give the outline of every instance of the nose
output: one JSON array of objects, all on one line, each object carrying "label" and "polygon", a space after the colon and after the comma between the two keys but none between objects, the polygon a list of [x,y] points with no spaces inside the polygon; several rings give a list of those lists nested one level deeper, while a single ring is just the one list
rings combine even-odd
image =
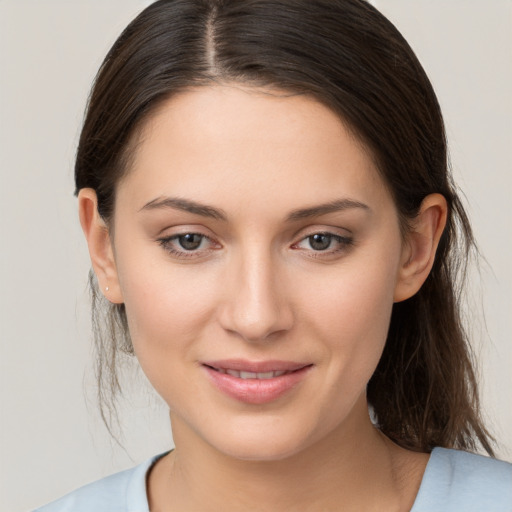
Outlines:
[{"label": "nose", "polygon": [[290,302],[288,301],[279,270],[270,255],[258,254],[253,250],[248,255],[239,257],[237,262],[233,263],[227,271],[228,276],[224,295],[225,299],[221,307],[220,322],[224,329],[239,336],[248,342],[258,342],[269,340],[272,336],[290,330],[293,324],[293,314]]}]

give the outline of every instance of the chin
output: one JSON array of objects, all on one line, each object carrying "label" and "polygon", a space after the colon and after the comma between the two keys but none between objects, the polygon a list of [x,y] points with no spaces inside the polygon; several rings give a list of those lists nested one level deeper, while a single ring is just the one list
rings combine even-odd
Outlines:
[{"label": "chin", "polygon": [[232,428],[228,432],[224,431],[216,440],[210,439],[210,444],[217,450],[225,455],[239,460],[261,462],[266,462],[284,460],[297,454],[311,446],[313,442],[311,433],[291,428],[275,428],[273,425],[252,425],[248,429]]},{"label": "chin", "polygon": [[225,455],[240,460],[258,462],[268,462],[284,460],[296,454],[302,450],[296,446],[290,446],[290,443],[283,443],[269,442],[268,440],[257,444],[241,443],[234,446],[233,445],[218,447]]}]

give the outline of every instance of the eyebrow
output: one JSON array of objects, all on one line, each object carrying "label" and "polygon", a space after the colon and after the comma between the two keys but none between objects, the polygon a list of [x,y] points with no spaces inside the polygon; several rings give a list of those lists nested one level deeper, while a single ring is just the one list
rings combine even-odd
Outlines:
[{"label": "eyebrow", "polygon": [[180,210],[194,214],[219,220],[225,221],[227,220],[227,216],[223,210],[186,199],[169,197],[160,197],[151,201],[143,206],[140,211],[144,210],[167,209],[175,209]]},{"label": "eyebrow", "polygon": [[[227,215],[223,210],[187,199],[170,197],[159,197],[145,204],[139,211],[161,209],[175,209],[210,218],[223,221],[227,221]],[[294,210],[287,216],[287,221],[292,222],[308,218],[319,216],[350,209],[361,209],[370,212],[371,210],[369,206],[359,201],[351,199],[342,199],[306,208]]]},{"label": "eyebrow", "polygon": [[287,220],[291,222],[307,218],[315,217],[350,209],[361,209],[371,213],[371,210],[369,206],[359,201],[351,199],[339,199],[341,200],[336,200],[323,204],[307,208],[294,210],[288,215]]}]

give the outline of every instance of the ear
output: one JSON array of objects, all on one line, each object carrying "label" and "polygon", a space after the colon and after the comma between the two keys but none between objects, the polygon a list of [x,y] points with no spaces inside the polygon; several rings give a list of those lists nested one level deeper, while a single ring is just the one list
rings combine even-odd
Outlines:
[{"label": "ear", "polygon": [[114,253],[109,231],[106,224],[98,212],[97,205],[97,196],[95,191],[90,188],[84,188],[79,191],[78,199],[79,205],[79,215],[80,221],[88,246],[91,260],[94,271],[97,277],[100,289],[107,299],[113,303],[122,303],[123,299],[119,285],[118,275],[114,257]]},{"label": "ear", "polygon": [[427,278],[433,265],[438,244],[446,224],[447,214],[447,203],[445,197],[438,193],[428,195],[422,202],[418,215],[413,221],[402,251],[402,256],[395,289],[394,301],[399,302],[412,297],[421,287]]}]

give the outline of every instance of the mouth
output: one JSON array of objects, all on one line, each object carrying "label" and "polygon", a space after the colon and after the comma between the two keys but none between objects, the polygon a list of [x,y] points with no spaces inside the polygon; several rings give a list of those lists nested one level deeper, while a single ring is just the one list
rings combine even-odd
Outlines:
[{"label": "mouth", "polygon": [[229,369],[210,367],[215,371],[235,377],[243,379],[256,379],[265,380],[274,378],[279,377],[288,373],[292,373],[289,371],[279,371],[259,372],[241,371]]},{"label": "mouth", "polygon": [[254,362],[239,360],[228,360],[226,361],[204,362],[202,365],[214,386],[224,394],[233,399],[249,404],[264,404],[276,400],[293,389],[305,379],[314,364],[279,361]]}]

